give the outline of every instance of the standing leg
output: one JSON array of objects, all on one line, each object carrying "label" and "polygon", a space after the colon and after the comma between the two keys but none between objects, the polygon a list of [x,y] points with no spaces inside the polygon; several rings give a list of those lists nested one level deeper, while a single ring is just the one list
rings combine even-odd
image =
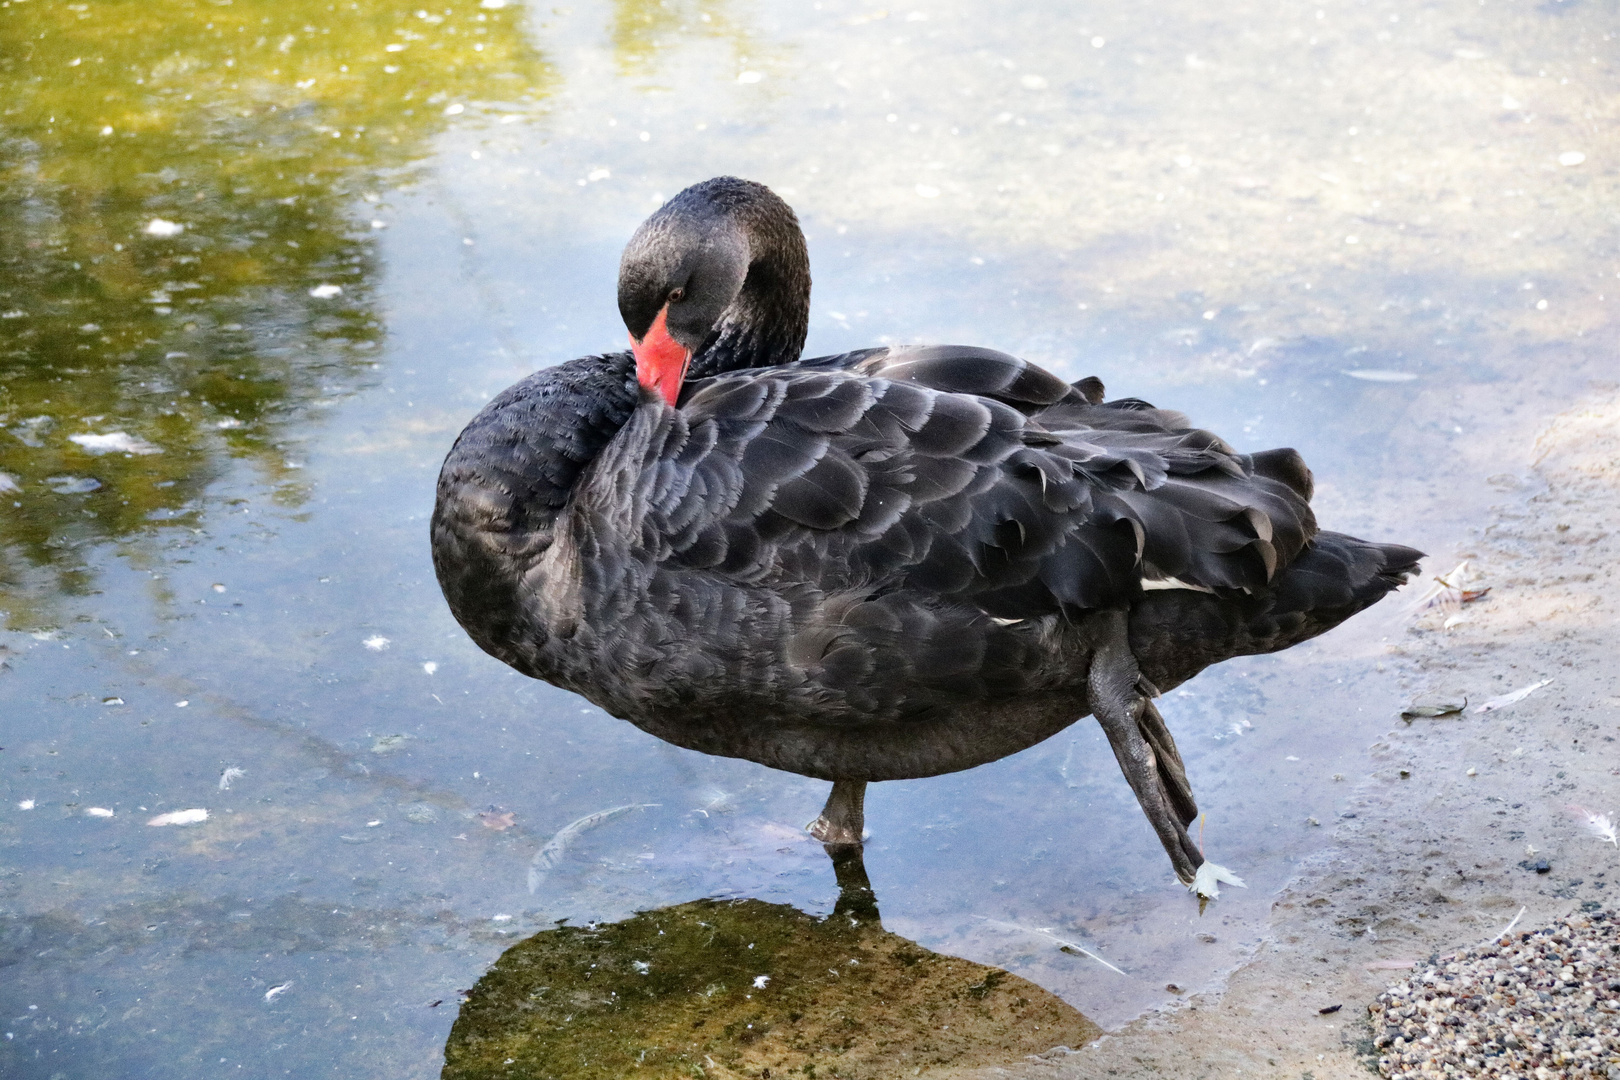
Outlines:
[{"label": "standing leg", "polygon": [[1125,776],[1166,851],[1179,878],[1189,884],[1203,859],[1185,828],[1197,815],[1181,761],[1162,719],[1141,688],[1142,678],[1128,643],[1127,612],[1105,610],[1089,617],[1094,639],[1094,651],[1088,678],[1088,692],[1093,713],[1106,735]]},{"label": "standing leg", "polygon": [[835,780],[829,797],[820,815],[806,827],[811,835],[828,845],[861,845],[864,826],[864,799],[867,781]]}]

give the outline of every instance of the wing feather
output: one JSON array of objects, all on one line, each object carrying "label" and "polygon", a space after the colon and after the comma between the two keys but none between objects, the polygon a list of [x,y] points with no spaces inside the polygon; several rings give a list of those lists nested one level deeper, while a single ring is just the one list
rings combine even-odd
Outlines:
[{"label": "wing feather", "polygon": [[[647,545],[683,567],[825,594],[911,595],[1009,620],[1116,605],[1139,595],[1142,580],[1173,578],[1207,589],[1260,589],[1303,551],[1317,529],[1308,504],[1310,472],[1292,450],[1245,456],[1176,413],[1133,400],[1102,405],[1095,379],[1072,386],[1032,364],[985,348],[931,347],[863,352],[723,375],[691,384],[678,411],[685,430],[670,435],[648,473]],[[862,661],[831,638],[819,663],[845,667]],[[895,633],[894,616],[868,612],[862,625]],[[929,647],[941,666],[956,652],[942,644]]]}]

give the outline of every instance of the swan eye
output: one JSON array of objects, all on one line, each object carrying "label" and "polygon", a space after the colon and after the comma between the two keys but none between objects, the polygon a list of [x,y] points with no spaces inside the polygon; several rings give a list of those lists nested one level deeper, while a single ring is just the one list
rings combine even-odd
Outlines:
[{"label": "swan eye", "polygon": [[677,303],[684,299],[685,295],[685,288],[676,288],[669,293],[668,298],[668,303]]}]

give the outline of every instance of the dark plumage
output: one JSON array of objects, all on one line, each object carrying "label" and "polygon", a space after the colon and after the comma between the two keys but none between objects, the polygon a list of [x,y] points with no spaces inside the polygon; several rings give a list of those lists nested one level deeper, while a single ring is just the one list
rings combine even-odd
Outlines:
[{"label": "dark plumage", "polygon": [[685,190],[638,230],[621,265],[620,302],[636,350],[577,360],[534,374],[494,399],[466,428],[443,464],[431,534],[436,570],[454,615],[483,649],[526,674],[558,684],[672,743],[839,782],[817,829],[827,840],[858,840],[864,782],[941,774],[999,759],[1095,712],[1180,875],[1187,879],[1202,859],[1184,832],[1196,810],[1172,741],[1149,698],[1225,658],[1282,649],[1328,629],[1387,594],[1415,570],[1419,552],[1318,531],[1310,507],[1311,473],[1291,449],[1245,456],[1177,414],[1132,399],[1107,403],[1095,378],[1072,385],[1015,357],[975,347],[882,348],[801,361],[809,298],[808,260],[793,212],[762,186],[724,177]]}]

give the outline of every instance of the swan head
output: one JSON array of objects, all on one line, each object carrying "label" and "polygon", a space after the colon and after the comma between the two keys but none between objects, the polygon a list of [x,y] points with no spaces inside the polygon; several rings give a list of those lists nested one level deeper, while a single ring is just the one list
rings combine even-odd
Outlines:
[{"label": "swan head", "polygon": [[617,298],[637,363],[638,381],[674,405],[686,375],[705,376],[739,368],[796,359],[807,331],[809,292],[808,252],[794,212],[763,184],[722,176],[688,188],[654,212],[634,233],[621,258]]}]

